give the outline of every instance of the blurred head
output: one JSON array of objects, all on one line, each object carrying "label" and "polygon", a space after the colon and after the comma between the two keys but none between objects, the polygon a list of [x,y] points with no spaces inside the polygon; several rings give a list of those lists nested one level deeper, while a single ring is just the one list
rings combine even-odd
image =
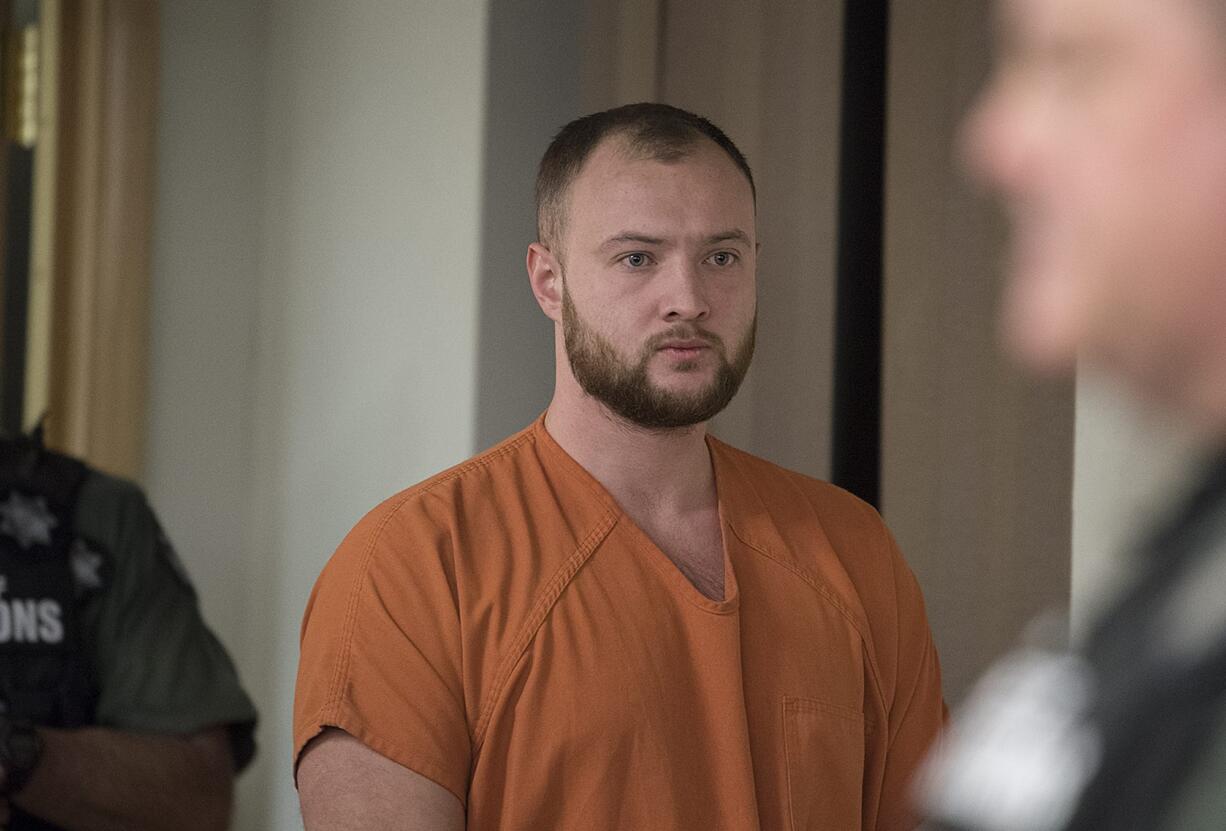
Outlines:
[{"label": "blurred head", "polygon": [[639,104],[589,116],[565,126],[544,157],[537,186],[539,241],[529,247],[528,268],[534,292],[545,313],[555,321],[559,354],[559,385],[596,400],[625,421],[647,428],[682,428],[708,420],[731,401],[751,362],[756,314],[756,243],[754,192],[747,162],[730,140],[707,120],[662,104]]},{"label": "blurred head", "polygon": [[1003,197],[1012,229],[1003,328],[1010,351],[1037,370],[1068,370],[1080,356],[1115,373],[1148,395],[1226,425],[1226,32],[1219,0],[999,0],[1000,45],[995,73],[964,128],[967,155],[972,170]]}]

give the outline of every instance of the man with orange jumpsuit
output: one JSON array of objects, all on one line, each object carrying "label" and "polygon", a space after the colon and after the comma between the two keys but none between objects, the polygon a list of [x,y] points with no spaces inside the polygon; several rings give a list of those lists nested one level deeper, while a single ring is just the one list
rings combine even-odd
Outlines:
[{"label": "man with orange jumpsuit", "polygon": [[307,828],[520,829],[910,829],[907,783],[944,718],[938,664],[917,584],[874,509],[831,485],[777,467],[708,436],[706,423],[731,400],[751,361],[756,321],[755,197],[749,166],[732,142],[707,120],[665,105],[642,103],[588,116],[564,127],[543,158],[537,186],[539,240],[528,247],[527,268],[534,296],[556,331],[556,387],[549,409],[533,425],[484,453],[390,498],[358,523],[324,570],[307,607],[295,709],[296,778]]}]

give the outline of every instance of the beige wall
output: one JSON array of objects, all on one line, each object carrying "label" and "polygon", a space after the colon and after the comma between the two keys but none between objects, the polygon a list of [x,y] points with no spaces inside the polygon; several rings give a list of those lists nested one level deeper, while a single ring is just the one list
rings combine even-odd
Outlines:
[{"label": "beige wall", "polygon": [[1073,423],[1072,385],[1029,382],[1001,357],[995,333],[1001,223],[989,204],[975,195],[958,172],[954,157],[958,122],[988,66],[988,5],[976,0],[951,0],[939,4],[893,3],[887,160],[882,508],[923,586],[945,673],[947,695],[955,701],[988,660],[1013,643],[1026,621],[1043,608],[1068,609]]}]

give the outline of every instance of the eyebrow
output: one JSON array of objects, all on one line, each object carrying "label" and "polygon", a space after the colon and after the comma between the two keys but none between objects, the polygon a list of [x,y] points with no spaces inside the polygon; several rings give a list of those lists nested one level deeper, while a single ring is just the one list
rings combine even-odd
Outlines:
[{"label": "eyebrow", "polygon": [[708,245],[722,242],[735,241],[740,242],[747,246],[751,246],[751,241],[747,233],[739,229],[734,229],[713,235],[704,240],[704,244]]},{"label": "eyebrow", "polygon": [[665,239],[654,237],[644,234],[632,232],[623,232],[607,239],[599,246],[598,250],[604,250],[616,247],[626,243],[636,243],[655,246],[664,245]]},{"label": "eyebrow", "polygon": [[[660,246],[666,244],[667,240],[641,233],[626,231],[618,234],[605,240],[597,249],[602,251],[628,243],[635,243],[653,246]],[[703,246],[730,241],[737,241],[747,246],[751,245],[750,236],[740,229],[732,229],[709,236],[702,241]]]}]

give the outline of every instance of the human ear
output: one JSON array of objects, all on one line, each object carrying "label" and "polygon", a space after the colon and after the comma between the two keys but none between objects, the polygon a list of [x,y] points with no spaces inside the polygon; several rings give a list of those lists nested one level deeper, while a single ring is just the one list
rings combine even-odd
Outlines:
[{"label": "human ear", "polygon": [[540,242],[534,242],[527,248],[526,265],[530,283],[534,296],[545,315],[555,322],[560,322],[562,315],[562,273],[558,258]]}]

